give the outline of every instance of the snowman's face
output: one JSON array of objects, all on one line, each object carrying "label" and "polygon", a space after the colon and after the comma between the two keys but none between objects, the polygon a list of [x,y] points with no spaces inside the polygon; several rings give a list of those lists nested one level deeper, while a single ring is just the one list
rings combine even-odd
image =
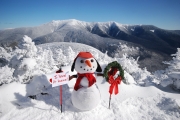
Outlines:
[{"label": "snowman's face", "polygon": [[96,60],[93,58],[87,58],[89,59],[78,57],[75,62],[75,70],[79,73],[94,73],[96,70],[98,66]]}]

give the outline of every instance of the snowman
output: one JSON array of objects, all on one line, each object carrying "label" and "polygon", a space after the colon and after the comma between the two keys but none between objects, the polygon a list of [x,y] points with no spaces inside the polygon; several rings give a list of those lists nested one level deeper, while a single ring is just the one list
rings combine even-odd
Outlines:
[{"label": "snowman", "polygon": [[96,107],[100,101],[100,93],[98,88],[96,84],[96,79],[95,72],[101,72],[102,70],[99,64],[95,58],[94,58],[90,52],[80,52],[75,59],[73,64],[71,68],[71,71],[74,71],[74,68],[77,72],[77,78],[71,98],[73,106],[82,111],[85,111],[90,110]]}]

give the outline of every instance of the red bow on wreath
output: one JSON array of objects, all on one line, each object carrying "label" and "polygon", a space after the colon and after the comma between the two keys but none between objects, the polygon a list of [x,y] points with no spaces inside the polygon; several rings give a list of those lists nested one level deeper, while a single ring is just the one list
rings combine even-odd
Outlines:
[{"label": "red bow on wreath", "polygon": [[119,75],[118,77],[114,79],[114,76],[118,70],[117,68],[110,68],[112,69],[108,72],[109,80],[108,80],[111,85],[109,89],[109,93],[112,94],[114,89],[115,96],[117,93],[118,95],[119,90],[118,92],[118,84],[120,84],[122,79]]},{"label": "red bow on wreath", "polygon": [[109,93],[112,94],[114,89],[115,96],[117,93],[118,95],[119,90],[118,92],[118,84],[122,83],[121,82],[121,78],[119,75],[115,80],[114,77],[111,75],[109,78],[109,82],[111,85],[109,89]]}]

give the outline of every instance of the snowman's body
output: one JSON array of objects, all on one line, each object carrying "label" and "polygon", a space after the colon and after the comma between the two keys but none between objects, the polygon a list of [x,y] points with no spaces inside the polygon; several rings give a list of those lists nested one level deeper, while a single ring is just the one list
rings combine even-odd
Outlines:
[{"label": "snowman's body", "polygon": [[[85,77],[82,77],[79,84],[79,88],[78,89],[73,91],[71,96],[72,104],[78,109],[83,111],[86,110],[90,110],[96,107],[100,101],[100,93],[98,88],[96,84],[94,83],[90,86],[89,87],[89,82],[88,78],[84,76]],[[77,59],[75,61],[75,66],[74,64],[75,69],[78,73],[79,74],[90,74],[96,78],[95,74],[94,73],[96,70],[98,66],[98,65],[97,61],[93,58],[87,58],[77,57]]]},{"label": "snowman's body", "polygon": [[[99,104],[100,100],[100,93],[96,85],[97,84],[93,84],[91,87],[85,86],[87,87],[82,86],[81,88],[76,91],[74,90],[72,93],[71,99],[74,106],[74,107],[78,108],[78,109],[83,111],[90,110],[94,108]],[[83,82],[86,84],[88,83]]]}]

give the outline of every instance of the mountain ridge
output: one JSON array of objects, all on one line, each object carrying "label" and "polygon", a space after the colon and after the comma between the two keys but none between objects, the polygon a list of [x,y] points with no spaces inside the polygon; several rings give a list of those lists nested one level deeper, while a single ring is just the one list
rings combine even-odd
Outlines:
[{"label": "mountain ridge", "polygon": [[[140,56],[140,65],[144,67],[148,64],[145,59],[146,59],[148,55],[148,59],[158,59],[158,56],[163,58],[160,60],[168,60],[171,58],[170,55],[175,53],[178,47],[180,47],[180,30],[165,30],[157,27],[153,25],[125,25],[118,23],[114,21],[106,22],[89,22],[81,21],[74,19],[68,20],[54,20],[50,22],[34,27],[27,27],[19,28],[4,30],[0,31],[0,46],[9,46],[13,47],[17,45],[18,41],[22,39],[25,34],[32,38],[36,45],[47,43],[56,42],[74,42],[86,44],[94,47],[105,53],[107,50],[109,56],[113,57],[114,53],[118,49],[119,43],[126,44],[129,46],[139,47],[141,51],[137,56],[132,57],[136,57]],[[158,63],[151,63],[156,65],[160,64],[163,66],[159,59]],[[154,53],[158,54],[155,58]],[[163,68],[159,67],[158,70]],[[144,59],[145,61],[141,63]],[[149,51],[151,52],[144,52]]]}]

